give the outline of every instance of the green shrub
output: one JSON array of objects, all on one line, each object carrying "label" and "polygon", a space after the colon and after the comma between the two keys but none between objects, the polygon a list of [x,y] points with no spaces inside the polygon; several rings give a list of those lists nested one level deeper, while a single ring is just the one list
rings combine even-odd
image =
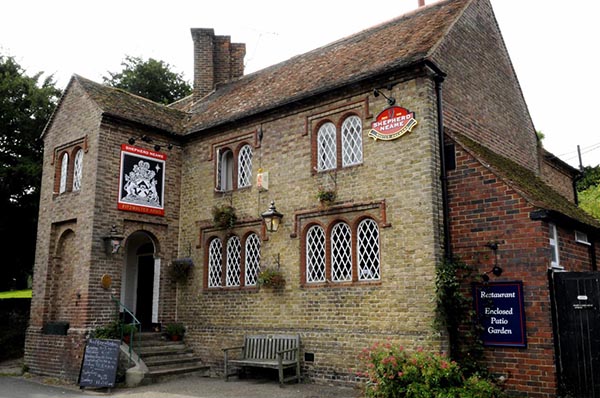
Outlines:
[{"label": "green shrub", "polygon": [[364,371],[359,372],[358,376],[366,378],[365,393],[366,397],[375,398],[498,398],[503,396],[502,391],[491,382],[475,375],[466,379],[458,364],[442,355],[425,352],[420,349],[412,353],[407,352],[401,346],[377,343],[372,347],[364,350],[359,356]]}]

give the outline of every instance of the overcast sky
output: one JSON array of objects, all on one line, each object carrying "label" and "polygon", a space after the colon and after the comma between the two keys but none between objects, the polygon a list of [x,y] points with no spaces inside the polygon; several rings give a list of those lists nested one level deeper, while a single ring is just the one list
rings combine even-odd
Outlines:
[{"label": "overcast sky", "polygon": [[[270,0],[232,0],[220,3],[197,0],[106,0],[101,1],[67,0],[13,0],[4,2],[0,8],[0,53],[14,56],[30,75],[41,70],[54,75],[60,88],[64,88],[72,74],[76,73],[98,82],[110,71],[115,72],[122,70],[121,62],[126,55],[163,60],[188,80],[192,80],[192,44],[190,28],[214,28],[217,35],[230,35],[233,42],[246,43],[246,74],[255,71],[396,17],[417,7],[417,0],[370,0],[366,2],[355,0],[306,0],[301,3]],[[545,135],[544,144],[547,149],[573,166],[578,166],[577,145],[581,148],[583,165],[600,165],[600,129],[595,119],[599,106],[600,80],[596,72],[600,34],[600,2],[593,0],[566,1],[561,0],[491,0],[501,30],[536,128]]]}]

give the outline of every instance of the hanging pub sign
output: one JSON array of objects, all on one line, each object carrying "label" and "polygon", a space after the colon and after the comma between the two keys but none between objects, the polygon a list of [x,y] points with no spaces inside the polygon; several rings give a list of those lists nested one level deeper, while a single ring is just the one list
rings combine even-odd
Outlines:
[{"label": "hanging pub sign", "polygon": [[521,281],[515,282],[503,282],[477,283],[473,285],[473,296],[476,315],[482,331],[481,338],[485,346],[501,346],[526,347],[526,328],[523,295],[523,285]]},{"label": "hanging pub sign", "polygon": [[118,209],[128,211],[164,216],[164,198],[165,168],[166,154],[161,153],[134,146],[123,144],[121,148],[121,161],[119,191],[118,205]]},{"label": "hanging pub sign", "polygon": [[368,136],[376,140],[394,140],[411,131],[412,129],[417,123],[414,112],[411,112],[404,108],[397,106],[393,106],[384,110],[376,116],[376,120],[372,122],[371,129]]}]

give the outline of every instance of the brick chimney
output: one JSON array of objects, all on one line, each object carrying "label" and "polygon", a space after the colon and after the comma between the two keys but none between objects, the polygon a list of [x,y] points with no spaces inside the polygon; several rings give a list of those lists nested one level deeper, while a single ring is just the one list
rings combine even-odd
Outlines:
[{"label": "brick chimney", "polygon": [[418,0],[418,7],[424,7],[425,5],[425,0]]},{"label": "brick chimney", "polygon": [[202,98],[215,89],[216,85],[230,80],[244,75],[244,65],[243,63],[246,50],[245,44],[241,43],[231,43],[231,36],[215,36],[214,29],[196,28],[192,28],[191,32],[194,44],[194,81],[193,94],[196,99]]}]

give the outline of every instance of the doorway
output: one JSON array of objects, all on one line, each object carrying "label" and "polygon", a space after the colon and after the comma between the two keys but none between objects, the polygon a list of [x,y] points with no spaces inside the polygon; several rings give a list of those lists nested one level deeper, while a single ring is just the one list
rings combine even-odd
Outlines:
[{"label": "doorway", "polygon": [[555,342],[557,355],[557,367],[559,379],[559,386],[564,396],[594,398],[600,398],[600,272],[550,272],[553,297],[553,310]]}]

